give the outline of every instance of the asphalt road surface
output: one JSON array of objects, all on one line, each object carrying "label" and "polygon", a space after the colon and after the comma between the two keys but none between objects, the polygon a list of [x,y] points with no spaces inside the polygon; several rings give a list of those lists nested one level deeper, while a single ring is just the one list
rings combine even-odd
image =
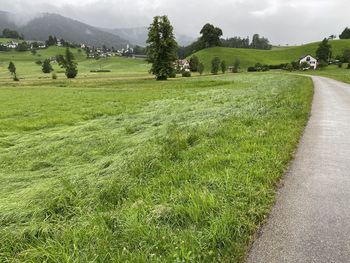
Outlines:
[{"label": "asphalt road surface", "polygon": [[276,203],[266,224],[262,229],[257,239],[253,245],[247,259],[247,263],[350,263],[350,257],[350,85],[322,77],[313,77],[315,92],[311,118],[307,126],[294,160],[278,194]]}]

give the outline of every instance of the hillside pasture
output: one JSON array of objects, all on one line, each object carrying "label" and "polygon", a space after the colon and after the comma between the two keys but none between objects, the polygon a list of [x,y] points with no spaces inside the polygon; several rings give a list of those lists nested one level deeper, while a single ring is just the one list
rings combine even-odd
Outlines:
[{"label": "hillside pasture", "polygon": [[[225,60],[228,65],[233,65],[236,58],[239,58],[241,62],[241,69],[246,70],[249,66],[253,66],[257,63],[260,63],[270,65],[278,65],[284,63],[289,63],[293,61],[299,61],[300,57],[309,54],[315,57],[319,42],[309,44],[300,46],[292,47],[275,48],[271,50],[238,49],[234,48],[226,48],[218,47],[202,50],[196,53],[199,58],[205,65],[206,71],[210,71],[211,65],[211,61],[214,57],[218,56],[221,60]],[[350,40],[335,40],[330,42],[332,48],[333,56],[341,55],[345,48],[350,48]]]},{"label": "hillside pasture", "polygon": [[[139,59],[135,59],[120,57],[102,58],[98,60],[94,59],[87,59],[84,50],[80,49],[71,49],[78,63],[78,72],[79,70],[78,78],[96,78],[107,77],[122,78],[142,76],[148,76],[149,66],[146,61]],[[16,65],[18,77],[22,80],[26,79],[33,80],[47,79],[51,78],[51,74],[44,74],[41,70],[41,66],[34,63],[37,61],[42,61],[49,58],[55,58],[55,55],[64,54],[66,48],[58,47],[50,47],[46,49],[37,50],[37,54],[33,54],[29,51],[23,52],[14,51],[14,50],[6,52],[0,52],[0,82],[7,82],[11,80],[11,76],[7,69],[9,62],[13,61]],[[65,78],[63,70],[56,63],[52,63],[53,67],[59,79],[61,78]],[[98,70],[102,70],[100,69],[112,71],[109,73],[91,73],[91,71]]]}]

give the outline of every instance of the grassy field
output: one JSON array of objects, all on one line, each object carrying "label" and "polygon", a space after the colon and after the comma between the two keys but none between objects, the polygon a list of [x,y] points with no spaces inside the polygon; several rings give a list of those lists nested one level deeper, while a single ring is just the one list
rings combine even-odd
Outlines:
[{"label": "grassy field", "polygon": [[[220,48],[220,47],[208,49],[203,50],[196,53],[199,58],[205,65],[206,71],[210,71],[211,66],[211,60],[216,56],[226,61],[227,65],[233,65],[236,58],[239,58],[241,62],[241,66],[243,70],[250,66],[254,66],[257,62],[264,64],[273,65],[277,65],[283,63],[289,63],[293,61],[298,61],[301,56],[309,54],[314,56],[318,47],[319,43],[312,43],[306,45],[294,47],[276,48],[268,51],[264,50],[241,49],[225,48]],[[333,56],[340,55],[345,48],[350,48],[350,40],[335,40],[330,42],[333,48]]]},{"label": "grassy field", "polygon": [[[113,77],[115,78],[144,77],[148,75],[149,64],[143,60],[118,57],[114,57],[110,58],[97,60],[93,59],[86,59],[86,53],[81,49],[71,49],[78,63],[78,69],[79,73],[78,78],[109,78]],[[51,47],[47,49],[38,50],[37,54],[34,55],[30,52],[20,52],[14,51],[4,52],[0,52],[0,83],[11,81],[11,76],[9,73],[7,68],[10,61],[13,61],[16,65],[18,76],[21,80],[31,80],[50,79],[52,74],[44,74],[41,70],[41,66],[34,63],[39,60],[42,61],[48,58],[54,57],[59,54],[64,54],[66,48],[58,47]],[[59,78],[65,78],[64,71],[57,64],[53,64],[54,69]],[[91,70],[100,70],[98,69],[110,70],[110,73],[90,73]]]},{"label": "grassy field", "polygon": [[341,69],[338,68],[338,66],[330,66],[326,68],[319,70],[314,71],[312,70],[304,72],[303,73],[311,75],[315,75],[320,76],[332,78],[342,82],[349,83],[350,85],[350,69],[346,69],[347,65],[343,65],[343,68]]},{"label": "grassy field", "polygon": [[243,258],[252,235],[266,216],[274,200],[276,184],[283,174],[292,156],[309,115],[313,91],[311,80],[302,76],[271,74],[245,74],[172,80],[167,82],[157,82],[149,78],[124,80],[83,78],[68,80],[61,78],[56,81],[48,79],[34,80],[35,75],[19,82],[2,82],[0,90],[0,220],[0,262],[240,262]]}]

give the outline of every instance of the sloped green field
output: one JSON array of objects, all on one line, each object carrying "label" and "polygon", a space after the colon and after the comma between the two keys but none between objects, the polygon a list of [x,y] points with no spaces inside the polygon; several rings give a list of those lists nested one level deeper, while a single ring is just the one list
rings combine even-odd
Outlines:
[{"label": "sloped green field", "polygon": [[[87,59],[84,50],[80,49],[71,49],[78,63],[78,72],[79,70],[78,78],[90,78],[119,77],[146,76],[148,75],[149,66],[146,61],[138,59],[133,59],[121,57],[115,57],[97,60],[93,59]],[[36,54],[32,54],[30,51],[22,52],[14,51],[4,52],[0,52],[0,81],[7,81],[11,80],[11,76],[8,71],[7,68],[10,61],[14,62],[17,69],[17,73],[20,79],[29,79],[34,80],[51,78],[51,74],[44,74],[41,70],[41,66],[34,63],[39,60],[42,61],[60,54],[64,54],[66,48],[60,47],[51,47],[46,49],[38,50]],[[53,64],[54,69],[59,78],[65,78],[64,72],[57,64]],[[100,70],[100,69],[112,71],[109,73],[91,73],[90,70]]]},{"label": "sloped green field", "polygon": [[[217,56],[222,60],[225,60],[228,65],[233,65],[236,58],[239,58],[241,62],[241,68],[245,69],[250,66],[254,66],[257,62],[264,64],[273,65],[277,65],[283,63],[289,63],[293,61],[298,61],[301,56],[309,54],[315,56],[316,51],[318,47],[319,43],[313,43],[305,45],[294,47],[279,48],[271,50],[238,49],[230,48],[223,48],[219,47],[202,50],[196,53],[199,58],[205,65],[206,71],[210,71],[210,64],[212,59]],[[345,48],[350,48],[350,40],[335,40],[330,42],[333,48],[333,56],[340,55]]]}]

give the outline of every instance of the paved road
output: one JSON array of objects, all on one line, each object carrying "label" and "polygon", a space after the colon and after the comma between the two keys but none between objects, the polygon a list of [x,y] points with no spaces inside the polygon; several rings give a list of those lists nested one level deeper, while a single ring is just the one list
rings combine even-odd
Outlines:
[{"label": "paved road", "polygon": [[293,163],[278,194],[277,202],[266,225],[262,229],[248,256],[247,263],[350,263],[350,85],[320,77],[313,77],[315,85],[315,94],[311,117]]}]

